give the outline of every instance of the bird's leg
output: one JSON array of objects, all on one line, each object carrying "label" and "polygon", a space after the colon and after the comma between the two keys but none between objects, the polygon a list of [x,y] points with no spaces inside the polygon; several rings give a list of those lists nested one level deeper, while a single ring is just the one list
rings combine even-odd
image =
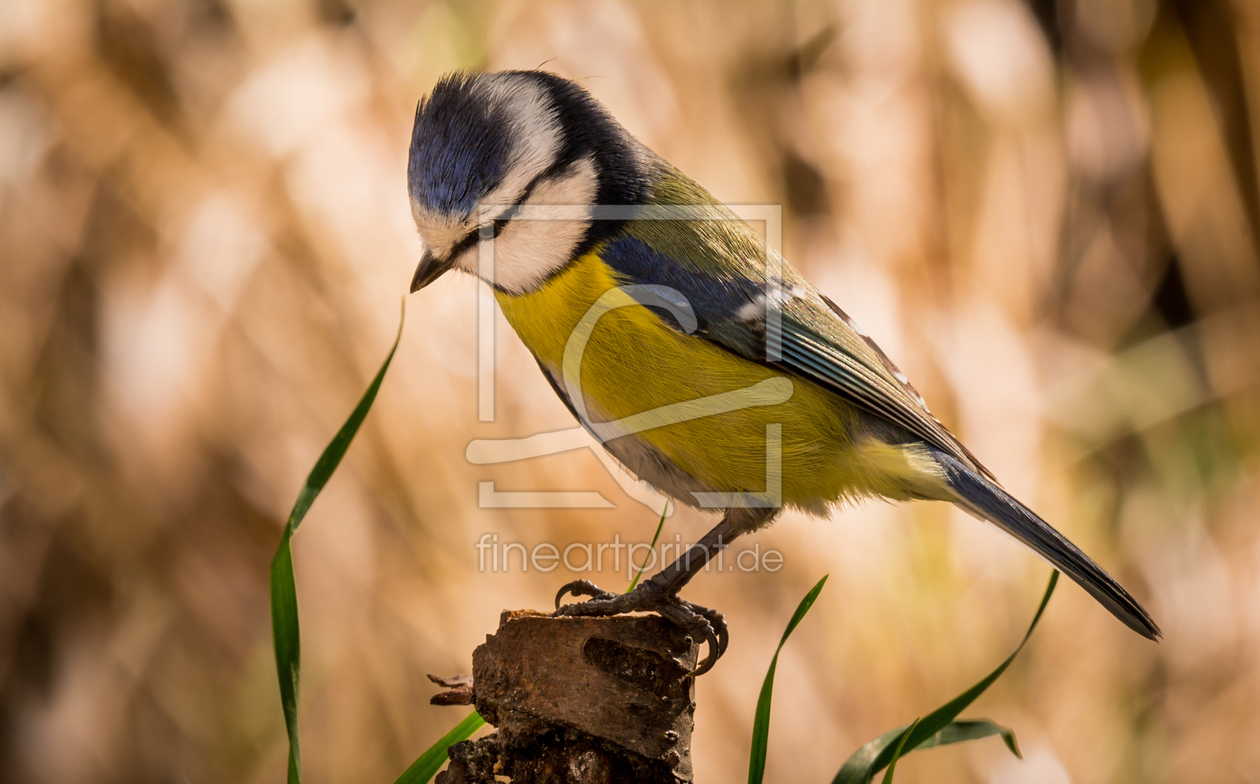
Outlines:
[{"label": "bird's leg", "polygon": [[[726,625],[720,613],[680,599],[677,593],[739,534],[728,513],[722,521],[663,570],[628,593],[618,594],[605,591],[587,580],[577,580],[562,587],[556,597],[556,616],[610,616],[633,612],[656,612],[680,627],[703,636],[709,645],[710,655],[697,667],[696,676],[707,672],[725,651],[729,640]],[[560,606],[560,601],[568,594],[591,597],[588,601]]]}]

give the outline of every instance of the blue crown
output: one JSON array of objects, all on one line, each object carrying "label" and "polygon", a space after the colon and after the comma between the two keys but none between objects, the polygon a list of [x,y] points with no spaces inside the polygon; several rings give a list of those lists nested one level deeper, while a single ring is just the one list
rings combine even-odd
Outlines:
[{"label": "blue crown", "polygon": [[481,74],[456,73],[442,78],[428,98],[421,101],[417,108],[409,157],[408,186],[411,197],[429,211],[441,214],[468,216],[482,196],[501,180],[511,146],[505,112],[486,98]]}]

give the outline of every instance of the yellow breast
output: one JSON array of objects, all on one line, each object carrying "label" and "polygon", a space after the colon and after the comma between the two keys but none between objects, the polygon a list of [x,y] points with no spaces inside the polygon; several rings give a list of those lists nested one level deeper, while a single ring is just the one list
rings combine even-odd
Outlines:
[{"label": "yellow breast", "polygon": [[858,412],[846,401],[819,386],[743,358],[703,338],[682,334],[623,292],[615,272],[593,251],[575,261],[536,292],[520,295],[496,293],[503,314],[527,346],[568,392],[572,403],[595,423],[617,421],[702,484],[721,492],[759,493],[767,488],[767,426],[778,425],[781,441],[782,489],[784,502],[816,511],[841,498],[876,493],[898,497],[905,470],[916,474],[901,451],[852,438],[859,431]]}]

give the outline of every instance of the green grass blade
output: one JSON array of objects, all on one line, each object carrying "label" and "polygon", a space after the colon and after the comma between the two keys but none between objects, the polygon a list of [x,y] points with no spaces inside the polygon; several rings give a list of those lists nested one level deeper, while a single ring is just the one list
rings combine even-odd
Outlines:
[{"label": "green grass blade", "polygon": [[[653,552],[663,528],[664,523],[668,513],[669,505],[667,501],[664,507],[650,547],[650,552]],[[645,556],[644,561],[626,591],[627,594],[636,587],[643,575],[647,562],[647,556]]]},{"label": "green grass blade", "polygon": [[428,749],[396,780],[395,784],[427,784],[447,760],[447,751],[450,746],[467,739],[485,724],[484,720],[475,710]]},{"label": "green grass blade", "polygon": [[888,766],[887,772],[883,780],[883,784],[893,784],[893,781],[896,765],[902,754],[906,744],[912,734],[920,723],[920,719],[916,718],[910,725],[897,744]]},{"label": "green grass blade", "polygon": [[822,578],[800,602],[784,633],[773,657],[764,680],[756,708],[751,744],[748,784],[762,784],[767,755],[769,726],[774,678],[777,667],[778,656],[789,637],[814,604],[829,576]]},{"label": "green grass blade", "polygon": [[[912,727],[904,727],[885,733],[862,747],[849,758],[834,778],[832,784],[868,784],[879,771],[888,766],[898,745],[904,740],[907,752],[939,745],[998,734],[1003,736],[1004,741],[1014,754],[1019,754],[1013,733],[997,725],[985,722],[955,722],[956,717],[1002,675],[1025,645],[1038,624],[1055,589],[1059,575],[1057,570],[1052,573],[1038,609],[1025,635],[1015,650],[991,673],[972,687],[924,718]],[[976,724],[989,724],[997,730],[980,734]],[[936,743],[927,743],[936,737]],[[957,740],[943,740],[948,737]]]},{"label": "green grass blade", "polygon": [[292,538],[315,499],[339,464],[372,405],[401,338],[403,318],[400,314],[400,323],[391,349],[370,385],[349,417],[320,456],[303,485],[287,521],[270,570],[270,584],[273,639],[282,706],[289,743],[287,782],[291,784],[301,784],[301,770],[297,707],[300,677],[300,634],[291,542]]},{"label": "green grass blade", "polygon": [[1015,735],[1011,729],[986,719],[979,720],[965,720],[952,722],[935,735],[917,746],[915,750],[919,750],[982,739],[987,737],[1000,736],[1007,747],[1017,758],[1022,758]]},{"label": "green grass blade", "polygon": [[278,550],[272,561],[270,572],[270,589],[273,641],[277,667],[282,708],[289,742],[287,782],[297,784],[301,781],[300,747],[298,740],[297,708],[300,662],[300,641],[296,595],[290,540],[293,526],[286,524]]},{"label": "green grass blade", "polygon": [[[1015,756],[1022,758],[1015,735],[1012,730],[988,720],[964,720],[952,722],[936,734],[911,749],[915,751],[981,739],[997,735]],[[874,764],[880,752],[888,753],[889,748],[896,746],[911,727],[903,726],[887,732],[863,746],[850,758],[834,780],[848,784],[871,781],[883,766]]]},{"label": "green grass blade", "polygon": [[[965,720],[952,722],[939,732],[916,746],[913,750],[918,751],[930,748],[977,740],[997,735],[1001,737],[1004,743],[1016,757],[1022,758],[1013,731],[989,720]],[[890,742],[900,734],[901,740],[897,742],[897,749],[889,763],[887,773],[882,784],[891,784],[894,771],[897,760],[907,751],[904,747],[920,722],[917,718],[911,725],[895,730],[888,734]]]}]

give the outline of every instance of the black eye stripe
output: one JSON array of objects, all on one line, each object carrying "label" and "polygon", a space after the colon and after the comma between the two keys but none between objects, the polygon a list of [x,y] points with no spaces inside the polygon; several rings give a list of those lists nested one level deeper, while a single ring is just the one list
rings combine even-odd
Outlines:
[{"label": "black eye stripe", "polygon": [[553,166],[537,175],[528,183],[515,203],[493,220],[496,226],[494,236],[497,237],[503,229],[498,227],[500,222],[505,223],[513,219],[520,209],[529,199],[538,186],[545,180],[554,176]]},{"label": "black eye stripe", "polygon": [[454,245],[448,255],[448,258],[452,260],[468,250],[476,243],[478,238],[476,229],[461,239],[459,242]]},{"label": "black eye stripe", "polygon": [[539,185],[545,181],[553,178],[569,164],[556,163],[533,178],[523,190],[517,201],[489,223],[472,230],[459,241],[450,251],[449,258],[453,259],[475,246],[480,239],[498,238],[504,231],[508,222],[512,220]]}]

